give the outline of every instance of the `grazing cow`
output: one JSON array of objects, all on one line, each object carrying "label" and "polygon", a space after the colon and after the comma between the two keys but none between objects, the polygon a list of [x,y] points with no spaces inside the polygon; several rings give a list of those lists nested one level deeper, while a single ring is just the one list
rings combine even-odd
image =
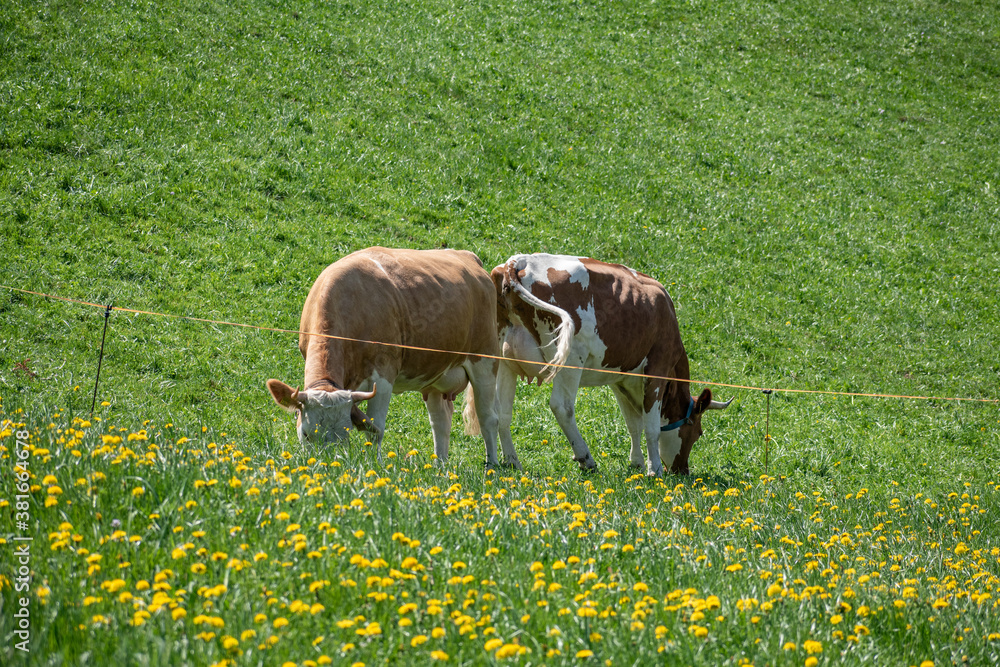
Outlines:
[{"label": "grazing cow", "polygon": [[[695,400],[690,393],[689,376],[688,358],[681,340],[673,302],[660,282],[627,267],[579,257],[536,254],[514,256],[491,272],[498,296],[498,323],[505,360],[498,372],[497,397],[501,443],[505,451],[513,449],[510,428],[517,377],[553,381],[550,406],[583,470],[597,467],[577,427],[573,412],[579,386],[611,385],[631,435],[631,466],[643,468],[642,436],[646,434],[646,474],[661,475],[665,463],[673,473],[687,474],[690,449],[701,434],[701,415],[707,409],[724,409],[730,404],[715,401],[707,388]],[[636,377],[622,372],[672,378],[677,380]]]},{"label": "grazing cow", "polygon": [[[417,390],[423,395],[432,426],[435,454],[442,463],[447,459],[455,396],[470,383],[475,389],[475,414],[483,428],[488,465],[496,466],[496,416],[494,402],[498,349],[495,288],[477,255],[467,251],[390,249],[374,247],[348,255],[326,268],[315,282],[305,302],[301,318],[299,348],[305,360],[304,387],[301,391],[274,379],[266,381],[268,390],[278,405],[297,415],[299,441],[331,442],[345,439],[352,424],[373,434],[377,452],[383,435],[391,394]],[[346,339],[383,342],[412,348],[356,342]],[[367,399],[367,416],[355,405]],[[417,350],[411,347],[453,351],[461,354]]]}]

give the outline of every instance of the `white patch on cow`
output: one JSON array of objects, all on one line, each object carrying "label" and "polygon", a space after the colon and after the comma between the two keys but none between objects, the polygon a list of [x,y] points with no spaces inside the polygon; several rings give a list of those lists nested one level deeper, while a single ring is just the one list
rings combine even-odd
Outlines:
[{"label": "white patch on cow", "polygon": [[389,275],[380,262],[375,259],[371,257],[367,257],[370,261],[374,263],[382,272],[384,274],[388,277],[389,277]]},{"label": "white patch on cow", "polygon": [[537,254],[516,256],[512,260],[518,273],[525,270],[525,274],[521,279],[521,285],[530,290],[534,282],[549,285],[549,270],[569,273],[569,282],[579,283],[585,291],[589,286],[590,273],[581,261],[582,257],[561,255]]},{"label": "white patch on cow", "polygon": [[580,330],[577,335],[597,335],[597,321],[595,308],[592,303],[577,307],[576,311],[581,323]]},{"label": "white patch on cow", "polygon": [[[682,442],[678,428],[670,431],[660,433],[658,443],[661,461],[664,468],[669,469],[673,464],[674,460],[681,450]],[[663,422],[664,425],[668,422]]]},{"label": "white patch on cow", "polygon": [[352,405],[351,392],[342,390],[335,391],[313,390],[299,391],[299,400],[302,404],[297,427],[300,442],[327,442],[345,439],[351,427],[350,413]]}]

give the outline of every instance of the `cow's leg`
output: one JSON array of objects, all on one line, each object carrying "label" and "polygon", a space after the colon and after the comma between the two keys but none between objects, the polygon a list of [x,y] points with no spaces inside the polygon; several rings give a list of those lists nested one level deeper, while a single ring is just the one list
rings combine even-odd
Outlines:
[{"label": "cow's leg", "polygon": [[596,463],[592,457],[588,447],[579,431],[575,421],[575,402],[582,373],[579,369],[564,368],[554,377],[550,407],[564,433],[569,440],[574,452],[574,458],[579,464],[581,469],[587,470],[596,468]]},{"label": "cow's leg", "polygon": [[[496,467],[499,463],[497,456],[497,445],[498,422],[496,400],[497,366],[503,364],[495,359],[483,358],[476,361],[466,363],[466,372],[472,385],[474,393],[474,405],[480,426],[480,430],[485,442],[487,466]],[[515,454],[513,464],[520,467]]]},{"label": "cow's leg", "polygon": [[511,429],[513,407],[516,391],[517,377],[512,366],[507,362],[501,362],[498,369],[496,384],[496,398],[495,402],[498,419],[499,437],[503,454],[503,465],[513,467],[519,470],[522,469],[518,459],[512,438]]},{"label": "cow's leg", "polygon": [[376,430],[372,437],[372,441],[376,449],[377,460],[381,463],[381,443],[384,435],[390,401],[392,396],[392,381],[377,375],[374,383],[376,395],[367,401],[365,413],[374,424]]},{"label": "cow's leg", "polygon": [[645,468],[645,457],[642,450],[642,441],[644,430],[644,417],[639,403],[631,392],[628,392],[622,384],[615,384],[611,386],[624,418],[631,439],[630,460],[631,467],[641,469]]},{"label": "cow's leg", "polygon": [[661,433],[659,440],[659,447],[661,462],[671,467],[671,472],[678,473],[687,474],[687,466],[675,467],[676,461],[682,448],[682,439],[680,435],[680,429],[675,429],[670,431]]},{"label": "cow's leg", "polygon": [[425,401],[433,434],[434,450],[439,463],[443,464],[447,462],[454,407],[454,402],[442,393],[432,389],[428,391],[425,397]]},{"label": "cow's leg", "polygon": [[[663,476],[663,466],[660,449],[660,401],[656,400],[648,413],[643,414],[643,421],[646,438],[647,452],[647,475],[659,477]],[[677,433],[673,431],[668,433]],[[669,458],[668,462],[673,460]]]}]

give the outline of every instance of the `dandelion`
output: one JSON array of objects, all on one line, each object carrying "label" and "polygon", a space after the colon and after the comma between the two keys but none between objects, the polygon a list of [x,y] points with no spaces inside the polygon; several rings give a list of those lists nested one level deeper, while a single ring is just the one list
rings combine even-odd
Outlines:
[{"label": "dandelion", "polygon": [[496,658],[501,659],[524,654],[526,652],[526,648],[517,644],[507,643],[500,647],[495,654]]},{"label": "dandelion", "polygon": [[412,638],[410,643],[411,647],[415,648],[427,642],[429,638],[425,635],[420,634]]},{"label": "dandelion", "polygon": [[803,649],[809,654],[815,654],[822,653],[823,649],[821,642],[813,640],[806,640],[803,644]]},{"label": "dandelion", "polygon": [[584,659],[589,658],[594,656],[594,651],[587,649],[582,649],[576,653],[576,659]]},{"label": "dandelion", "polygon": [[441,661],[445,661],[449,660],[449,655],[445,652],[440,650],[436,650],[431,652],[430,657],[434,660]]}]

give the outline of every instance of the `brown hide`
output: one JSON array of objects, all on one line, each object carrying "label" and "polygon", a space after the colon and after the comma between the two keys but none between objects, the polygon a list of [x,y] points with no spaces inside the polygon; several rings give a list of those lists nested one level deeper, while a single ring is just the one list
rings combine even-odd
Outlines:
[{"label": "brown hide", "polygon": [[[472,252],[449,250],[408,250],[375,247],[356,252],[330,265],[317,278],[305,302],[301,319],[302,332],[452,351],[494,355],[498,354],[495,314],[495,289],[477,257]],[[299,347],[305,359],[305,387],[356,389],[375,372],[393,382],[399,376],[430,381],[447,370],[463,364],[466,356],[404,349],[396,347],[358,343],[301,334]]]},{"label": "brown hide", "polygon": [[[611,264],[588,258],[580,258],[590,276],[586,290],[580,282],[572,281],[568,272],[548,269],[548,284],[536,282],[530,286],[531,293],[543,301],[556,305],[570,313],[577,334],[582,324],[577,309],[592,307],[597,319],[597,333],[607,349],[601,367],[664,377],[689,378],[687,356],[681,339],[673,302],[661,284],[651,277],[618,264]],[[498,295],[498,319],[501,329],[515,321],[527,329],[540,345],[542,340],[535,321],[543,322],[550,330],[559,324],[559,318],[550,313],[539,310],[522,300],[510,287],[513,282],[521,282],[525,272],[518,273],[511,262],[494,268],[491,273]],[[690,395],[688,383],[650,380],[642,407],[648,411],[665,388],[670,388],[660,408],[664,418],[673,421],[686,413]]]}]

